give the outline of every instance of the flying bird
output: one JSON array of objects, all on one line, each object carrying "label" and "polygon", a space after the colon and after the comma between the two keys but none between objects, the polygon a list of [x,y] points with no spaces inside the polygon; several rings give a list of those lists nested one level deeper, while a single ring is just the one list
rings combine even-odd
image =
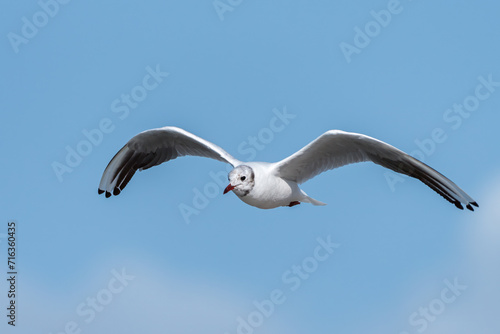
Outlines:
[{"label": "flying bird", "polygon": [[115,155],[104,170],[98,189],[99,194],[105,193],[105,197],[120,194],[137,170],[144,170],[176,158],[187,155],[211,158],[230,164],[234,167],[228,174],[229,184],[222,193],[232,191],[245,203],[263,209],[268,209],[284,206],[292,207],[302,202],[317,205],[326,205],[308,196],[299,185],[323,172],[353,163],[369,161],[394,171],[420,180],[458,208],[463,210],[463,206],[474,212],[473,206],[478,207],[476,202],[453,182],[429,166],[398,149],[386,143],[366,135],[335,130],[328,131],[292,155],[278,162],[273,163],[263,162],[243,162],[236,159],[220,147],[210,142],[180,128],[167,126],[142,132],[133,137]]}]

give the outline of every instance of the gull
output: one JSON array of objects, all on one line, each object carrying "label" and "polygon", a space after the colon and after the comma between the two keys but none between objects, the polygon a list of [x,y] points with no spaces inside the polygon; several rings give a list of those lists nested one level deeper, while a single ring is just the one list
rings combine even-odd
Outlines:
[{"label": "gull", "polygon": [[463,206],[474,212],[473,206],[478,207],[477,203],[453,182],[429,166],[398,149],[384,142],[362,134],[346,132],[339,130],[329,130],[301,149],[287,158],[275,163],[261,162],[243,162],[236,159],[220,147],[181,128],[168,126],[142,132],[133,137],[115,155],[104,170],[98,189],[99,194],[105,193],[106,199],[112,195],[119,195],[131,179],[137,170],[141,171],[182,156],[197,156],[210,158],[233,165],[233,168],[228,175],[229,184],[222,193],[226,194],[231,191],[244,202],[257,208],[268,209],[284,206],[292,207],[302,202],[317,205],[326,205],[308,196],[299,185],[323,172],[353,163],[369,161],[394,171],[420,180],[458,208],[463,210]]}]

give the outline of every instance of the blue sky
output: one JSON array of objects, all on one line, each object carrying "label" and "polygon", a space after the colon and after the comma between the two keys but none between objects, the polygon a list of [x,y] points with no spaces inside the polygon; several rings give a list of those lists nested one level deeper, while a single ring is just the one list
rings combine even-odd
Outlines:
[{"label": "blue sky", "polygon": [[[18,291],[16,329],[6,324],[7,280],[0,280],[1,333],[138,333],[398,333],[498,333],[500,326],[495,316],[500,310],[499,229],[500,157],[497,153],[500,94],[499,4],[492,1],[335,1],[209,1],[89,2],[44,0],[11,2],[0,14],[2,66],[0,79],[2,120],[0,128],[3,157],[0,234],[2,278],[6,276],[6,244],[7,222],[17,221]],[[182,158],[137,174],[120,196],[107,199],[96,194],[100,177],[109,160],[134,135],[144,130],[168,125],[181,127],[221,146],[237,158],[274,162],[291,154],[327,130],[334,129],[363,133],[387,142],[418,157],[457,183],[481,205],[475,213],[458,210],[417,180],[398,177],[373,164],[359,164],[324,173],[302,186],[309,195],[328,204],[325,208],[304,204],[295,207],[262,210],[245,205],[233,194],[222,196],[222,188],[212,176],[227,170],[220,162],[194,157]],[[181,214],[189,206],[191,215]]]}]

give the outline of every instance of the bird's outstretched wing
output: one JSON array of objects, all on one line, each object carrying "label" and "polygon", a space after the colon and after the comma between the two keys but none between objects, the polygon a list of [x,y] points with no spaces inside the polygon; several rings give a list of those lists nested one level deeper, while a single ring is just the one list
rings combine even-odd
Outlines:
[{"label": "bird's outstretched wing", "polygon": [[346,165],[366,161],[370,161],[399,173],[405,174],[420,180],[458,208],[463,209],[463,203],[469,210],[473,211],[472,205],[478,206],[476,202],[453,182],[432,168],[391,145],[365,135],[337,130],[330,130],[325,133],[294,154],[275,164],[274,171],[279,177],[301,183],[325,171]]},{"label": "bird's outstretched wing", "polygon": [[162,128],[148,130],[138,134],[128,141],[125,145],[113,158],[105,169],[100,182],[98,190],[99,194],[105,193],[107,198],[112,195],[118,195],[124,188],[137,170],[144,170],[175,158],[188,155],[206,157],[228,163],[234,166],[238,165],[242,163],[233,157],[220,147],[182,129],[174,127],[164,127]]}]

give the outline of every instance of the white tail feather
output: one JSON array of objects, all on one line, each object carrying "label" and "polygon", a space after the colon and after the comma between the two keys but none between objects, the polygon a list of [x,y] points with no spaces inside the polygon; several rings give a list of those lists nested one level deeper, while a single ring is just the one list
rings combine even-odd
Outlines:
[{"label": "white tail feather", "polygon": [[303,191],[302,192],[304,196],[301,200],[303,202],[312,204],[316,206],[323,206],[327,204],[320,201],[314,199],[310,197]]}]

